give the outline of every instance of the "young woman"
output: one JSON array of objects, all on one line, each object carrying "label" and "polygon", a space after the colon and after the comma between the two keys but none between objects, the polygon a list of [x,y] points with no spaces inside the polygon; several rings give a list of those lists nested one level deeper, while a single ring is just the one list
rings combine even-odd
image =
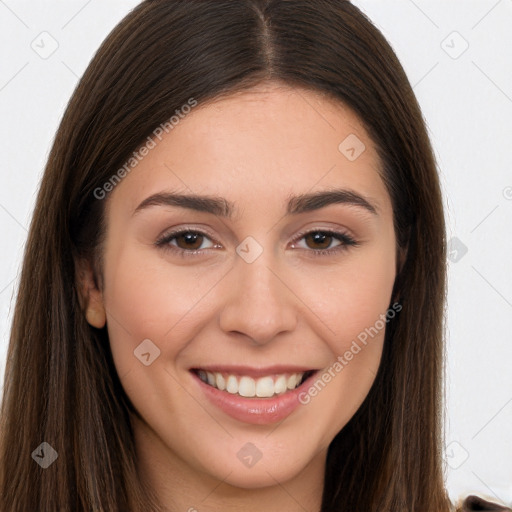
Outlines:
[{"label": "young woman", "polygon": [[[443,485],[441,419],[443,351],[442,327],[445,290],[445,237],[442,201],[434,159],[418,104],[403,70],[385,39],[357,8],[343,0],[146,0],[113,30],[91,63],[70,102],[54,142],[40,190],[27,244],[8,354],[2,411],[1,511],[260,511],[398,511],[447,512],[453,509]],[[500,510],[499,506],[470,496],[462,510]]]}]

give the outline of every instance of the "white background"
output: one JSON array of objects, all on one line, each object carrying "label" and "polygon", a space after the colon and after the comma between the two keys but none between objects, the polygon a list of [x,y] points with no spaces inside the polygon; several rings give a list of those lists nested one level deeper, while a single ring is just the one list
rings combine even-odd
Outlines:
[{"label": "white background", "polygon": [[[445,197],[449,239],[453,238],[449,276],[447,336],[446,471],[447,487],[453,499],[468,493],[478,493],[512,504],[512,139],[512,0],[453,1],[407,0],[359,0],[355,1],[381,29],[401,59],[423,109],[437,155]],[[0,140],[2,144],[0,179],[0,319],[1,325],[0,370],[3,374],[18,273],[37,188],[57,126],[79,78],[104,37],[138,1],[132,0],[97,0],[37,1],[0,0]],[[37,52],[51,51],[58,44],[53,54],[43,59]]]}]

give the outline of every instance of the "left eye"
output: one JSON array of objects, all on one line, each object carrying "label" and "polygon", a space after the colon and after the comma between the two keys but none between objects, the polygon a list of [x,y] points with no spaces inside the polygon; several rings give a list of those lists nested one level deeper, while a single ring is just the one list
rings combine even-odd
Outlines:
[{"label": "left eye", "polygon": [[334,251],[342,249],[346,246],[356,245],[355,240],[346,234],[342,233],[318,230],[303,234],[301,236],[298,240],[304,240],[305,246],[303,244],[300,248],[312,249],[317,252]]}]

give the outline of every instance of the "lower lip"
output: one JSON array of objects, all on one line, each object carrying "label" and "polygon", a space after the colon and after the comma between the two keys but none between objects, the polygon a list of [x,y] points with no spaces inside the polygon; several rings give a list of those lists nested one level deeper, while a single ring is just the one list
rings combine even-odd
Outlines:
[{"label": "lower lip", "polygon": [[226,392],[213,387],[205,383],[193,372],[191,372],[195,379],[206,396],[214,405],[233,418],[244,423],[263,425],[280,422],[290,415],[301,403],[298,397],[301,392],[308,386],[311,379],[315,376],[317,372],[315,372],[304,381],[299,387],[272,398],[246,398],[239,395]]}]

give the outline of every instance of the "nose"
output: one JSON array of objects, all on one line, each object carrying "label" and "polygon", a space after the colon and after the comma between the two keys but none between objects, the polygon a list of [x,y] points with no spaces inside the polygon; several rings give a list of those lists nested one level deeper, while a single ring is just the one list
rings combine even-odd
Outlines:
[{"label": "nose", "polygon": [[262,345],[267,344],[279,334],[293,331],[297,324],[297,299],[290,288],[284,274],[271,262],[271,258],[265,256],[265,252],[254,262],[248,263],[238,256],[235,260],[233,270],[229,273],[229,277],[224,286],[225,299],[220,314],[220,328],[227,333],[238,333],[248,338],[253,344]]}]

